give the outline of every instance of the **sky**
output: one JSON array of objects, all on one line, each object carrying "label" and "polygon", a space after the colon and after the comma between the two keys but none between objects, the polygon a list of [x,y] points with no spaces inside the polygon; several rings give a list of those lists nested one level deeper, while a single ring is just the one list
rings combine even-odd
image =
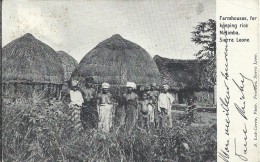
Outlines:
[{"label": "sky", "polygon": [[62,50],[68,53],[75,58],[78,62],[92,49],[99,43],[115,34],[119,34],[124,38],[138,44],[142,47],[152,56],[159,55],[163,57],[178,59],[195,59],[194,55],[201,47],[191,42],[191,33],[199,22],[207,21],[209,19],[215,19],[216,11],[216,7],[215,0],[132,0],[109,0],[104,1],[84,0],[14,0],[4,0],[2,6],[2,45],[4,46],[13,40],[27,33],[31,33],[38,39],[45,43],[57,51]]}]

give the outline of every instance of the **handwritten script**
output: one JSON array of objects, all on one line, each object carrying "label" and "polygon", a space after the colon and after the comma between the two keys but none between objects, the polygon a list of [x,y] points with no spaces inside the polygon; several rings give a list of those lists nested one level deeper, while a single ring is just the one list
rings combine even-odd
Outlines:
[{"label": "handwritten script", "polygon": [[[257,94],[257,71],[257,56],[255,55],[253,62],[252,76],[237,70],[239,72],[235,74],[233,72],[231,76],[230,69],[231,69],[229,61],[230,58],[229,53],[230,53],[229,49],[228,42],[223,42],[225,46],[224,53],[221,64],[222,64],[220,71],[220,79],[217,81],[221,81],[221,92],[219,96],[220,107],[221,117],[223,125],[219,128],[224,129],[220,131],[224,135],[221,135],[221,144],[218,150],[218,157],[225,162],[231,162],[234,158],[238,161],[249,161],[249,156],[250,152],[249,145],[249,138],[253,136],[254,138],[250,140],[255,140],[254,147],[257,147]],[[252,114],[256,115],[255,119],[253,120],[254,124],[253,130],[252,127]],[[228,39],[226,34],[224,39]],[[249,133],[254,131],[254,134]],[[253,105],[252,102],[256,102]],[[223,30],[225,31],[225,27]],[[237,120],[234,122],[233,120]],[[233,133],[235,129],[235,133]]]},{"label": "handwritten script", "polygon": [[[229,162],[229,156],[230,158],[229,152],[230,154],[229,147],[230,144],[229,139],[230,134],[229,131],[230,124],[231,122],[229,116],[230,115],[229,113],[230,95],[230,89],[228,84],[229,78],[229,71],[228,48],[228,44],[229,43],[225,42],[224,58],[225,62],[224,64],[225,66],[224,71],[222,71],[220,72],[223,79],[223,80],[225,87],[224,86],[225,91],[225,95],[220,97],[219,97],[221,104],[222,112],[224,113],[225,117],[225,122],[224,131],[227,138],[226,138],[225,142],[224,147],[220,149],[220,152],[218,152],[218,155],[223,161],[228,162]],[[225,38],[227,38],[227,35],[225,35]],[[222,29],[225,31],[225,28]]]}]

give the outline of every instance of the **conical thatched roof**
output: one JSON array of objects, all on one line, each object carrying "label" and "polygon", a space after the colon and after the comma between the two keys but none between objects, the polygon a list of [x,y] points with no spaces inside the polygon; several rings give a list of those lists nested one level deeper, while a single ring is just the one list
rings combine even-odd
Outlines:
[{"label": "conical thatched roof", "polygon": [[201,75],[203,64],[206,62],[200,62],[197,60],[181,60],[164,58],[157,55],[154,58],[154,59],[160,72],[162,81],[168,83],[171,87],[171,88],[176,90],[195,89],[206,89],[211,88],[214,86],[209,87],[205,87],[201,85],[202,81]]},{"label": "conical thatched roof", "polygon": [[50,47],[42,42],[38,40],[31,34],[28,33],[23,36],[11,42],[5,46],[2,50],[2,62],[3,60],[2,69],[2,76],[3,82],[28,82],[45,83],[62,84],[64,81],[64,73],[62,65],[60,60],[55,51]]},{"label": "conical thatched roof", "polygon": [[138,45],[123,38],[117,34],[107,39],[100,43],[93,49],[88,53],[85,56],[80,62],[78,67],[75,70],[72,75],[74,77],[93,77],[96,83],[107,82],[111,84],[122,85],[126,84],[127,81],[132,81],[138,84],[148,84],[154,82],[160,83],[160,76],[159,71],[156,64],[152,58],[143,48]]},{"label": "conical thatched roof", "polygon": [[62,65],[64,69],[64,80],[66,81],[70,80],[71,75],[74,70],[78,65],[78,62],[71,56],[67,53],[63,51],[57,51],[58,57],[60,58]]}]

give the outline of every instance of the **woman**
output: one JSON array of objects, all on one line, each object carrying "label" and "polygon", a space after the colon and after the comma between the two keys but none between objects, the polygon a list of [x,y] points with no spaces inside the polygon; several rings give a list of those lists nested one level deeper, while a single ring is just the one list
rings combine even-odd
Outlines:
[{"label": "woman", "polygon": [[100,94],[98,94],[97,99],[97,106],[99,118],[98,128],[103,131],[105,132],[109,132],[112,126],[113,111],[112,98],[111,92],[110,94],[108,91],[108,90],[110,86],[108,83],[103,83],[102,85],[102,89]]},{"label": "woman", "polygon": [[171,128],[172,126],[172,119],[171,110],[172,104],[174,100],[173,96],[168,92],[169,88],[170,87],[166,84],[162,86],[163,88],[163,90],[161,94],[159,95],[158,100],[158,110],[161,115],[161,120],[160,125],[162,128],[166,128],[167,126]]},{"label": "woman", "polygon": [[92,85],[94,81],[94,79],[92,78],[87,78],[85,79],[86,83],[85,86],[82,90],[84,101],[84,103],[82,109],[82,114],[81,118],[83,123],[83,126],[86,128],[97,128],[98,120],[98,116],[96,106],[96,91],[93,87],[92,89]]},{"label": "woman", "polygon": [[70,120],[71,120],[73,124],[75,129],[79,131],[83,129],[82,124],[80,118],[80,113],[83,102],[84,102],[82,94],[80,90],[79,89],[78,85],[78,81],[74,80],[71,83],[71,90],[69,92],[70,100],[69,107],[71,111]]},{"label": "woman", "polygon": [[133,82],[127,82],[127,93],[123,96],[125,107],[125,128],[127,131],[131,131],[137,120],[138,114],[137,108],[138,100],[138,95],[132,91],[136,88],[136,84]]}]

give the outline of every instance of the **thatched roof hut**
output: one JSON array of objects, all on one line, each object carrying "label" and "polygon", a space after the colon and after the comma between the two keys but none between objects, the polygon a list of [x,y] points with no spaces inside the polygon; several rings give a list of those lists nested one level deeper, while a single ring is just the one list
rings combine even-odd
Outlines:
[{"label": "thatched roof hut", "polygon": [[121,37],[120,35],[116,34],[100,43],[93,49],[88,53],[85,56],[80,62],[78,67],[75,70],[72,75],[72,77],[84,77],[82,78],[90,77],[94,78],[95,82],[99,83],[106,82],[116,85],[124,85],[128,81],[133,81],[139,84],[148,84],[153,82],[160,83],[160,74],[155,62],[149,54],[143,48],[136,44],[132,42]]},{"label": "thatched roof hut", "polygon": [[2,50],[2,62],[3,60],[2,69],[2,76],[3,82],[26,82],[45,83],[62,84],[64,81],[64,73],[62,65],[60,60],[55,51],[50,47],[37,39],[31,34],[28,33],[23,36],[11,42],[5,46]]},{"label": "thatched roof hut", "polygon": [[154,58],[154,59],[160,72],[162,81],[166,82],[170,85],[172,89],[176,90],[195,89],[202,89],[213,88],[213,84],[212,87],[204,87],[201,83],[201,79],[203,79],[201,74],[203,65],[206,62],[200,62],[197,60],[181,60],[164,58],[157,55]]},{"label": "thatched roof hut", "polygon": [[23,36],[11,42],[5,46],[2,50],[2,85],[4,95],[25,96],[30,97],[35,92],[41,94],[45,97],[58,97],[61,86],[64,82],[64,71],[60,60],[56,52],[50,47],[44,43],[35,38],[32,34],[27,33]]},{"label": "thatched roof hut", "polygon": [[71,56],[67,53],[63,51],[57,51],[58,57],[60,58],[64,71],[64,80],[66,81],[70,80],[71,75],[74,70],[78,65],[78,62]]},{"label": "thatched roof hut", "polygon": [[193,97],[197,99],[197,103],[202,105],[203,104],[212,104],[214,103],[216,98],[214,90],[214,83],[205,85],[203,82],[208,78],[203,77],[202,73],[204,65],[207,61],[189,60],[181,60],[164,58],[159,56],[155,56],[154,59],[160,72],[162,81],[164,84],[164,82],[170,85],[172,91],[175,91],[176,97],[179,103],[184,103],[188,98]]}]

